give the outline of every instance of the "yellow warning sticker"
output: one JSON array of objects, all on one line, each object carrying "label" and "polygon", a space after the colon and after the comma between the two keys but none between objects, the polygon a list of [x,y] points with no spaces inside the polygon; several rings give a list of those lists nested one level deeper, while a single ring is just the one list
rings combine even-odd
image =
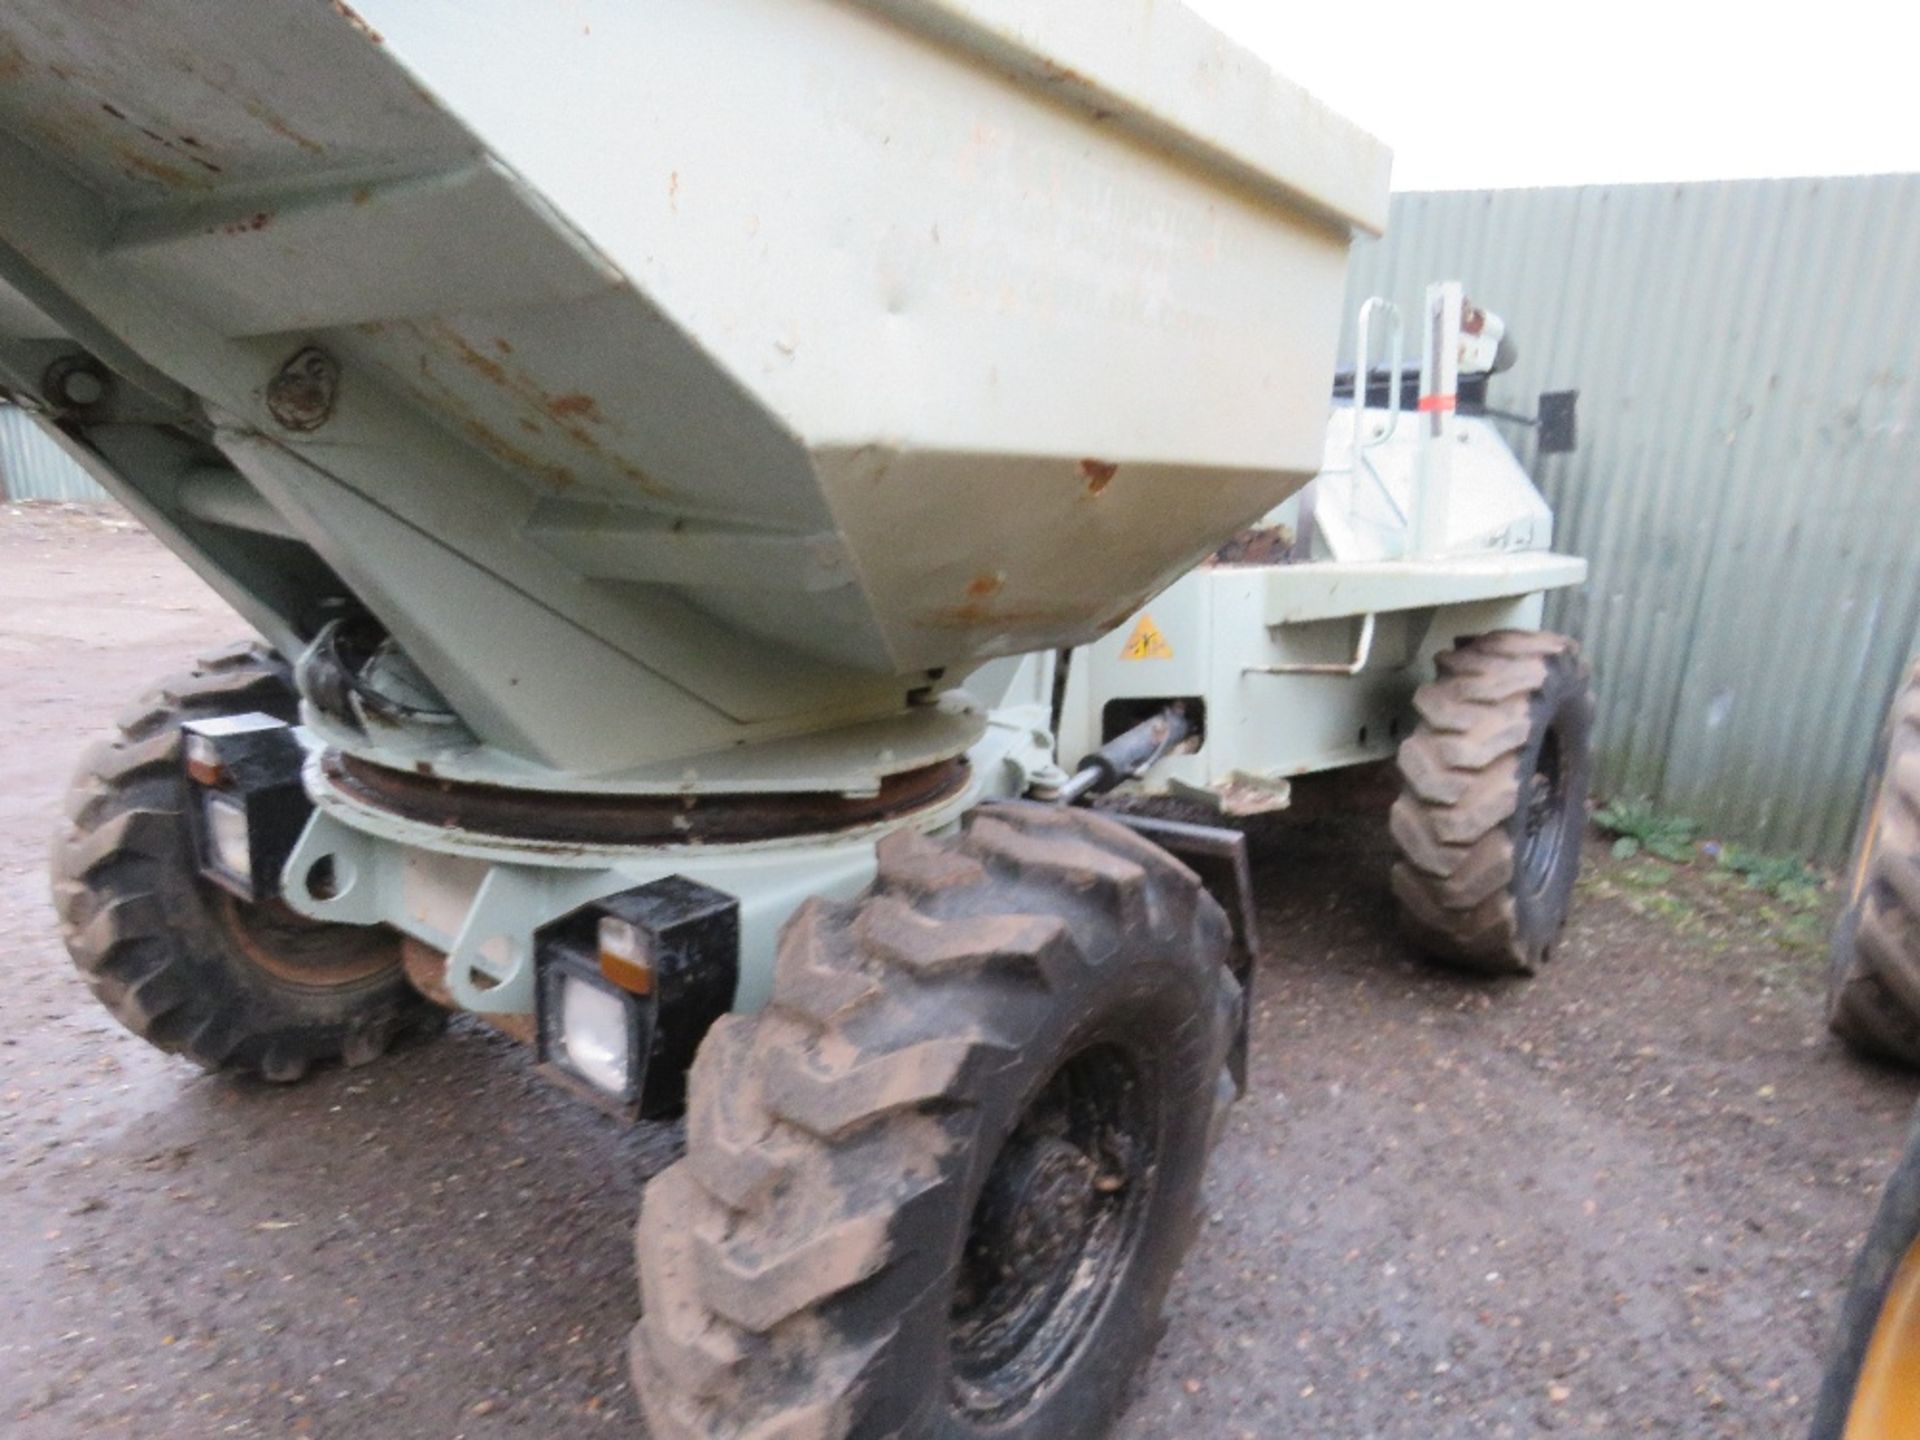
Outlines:
[{"label": "yellow warning sticker", "polygon": [[1120,659],[1128,661],[1161,660],[1174,658],[1172,648],[1149,614],[1143,612],[1123,646]]}]

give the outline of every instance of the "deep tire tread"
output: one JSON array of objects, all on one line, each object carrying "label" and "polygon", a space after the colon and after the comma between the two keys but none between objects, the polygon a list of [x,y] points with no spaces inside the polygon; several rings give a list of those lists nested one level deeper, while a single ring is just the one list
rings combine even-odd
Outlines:
[{"label": "deep tire tread", "polygon": [[1436,657],[1436,679],[1418,689],[1413,703],[1420,722],[1399,748],[1398,762],[1405,788],[1391,810],[1389,826],[1398,855],[1390,877],[1406,931],[1427,955],[1458,968],[1489,974],[1529,974],[1543,961],[1564,914],[1548,928],[1532,922],[1512,893],[1518,859],[1511,829],[1524,791],[1521,764],[1540,720],[1535,707],[1551,685],[1571,683],[1575,692],[1567,703],[1584,707],[1583,721],[1590,726],[1593,705],[1588,671],[1575,640],[1546,632],[1500,631],[1469,638]]},{"label": "deep tire tread", "polygon": [[[967,1123],[979,1077],[1015,1057],[1051,1015],[1047,994],[1109,959],[1057,910],[1024,908],[1045,891],[1106,911],[1117,935],[1131,916],[1212,963],[1225,984],[1226,919],[1186,868],[1110,820],[1029,806],[993,806],[976,813],[957,843],[901,831],[881,843],[874,887],[853,906],[810,901],[783,932],[772,1003],[759,1017],[721,1020],[701,1047],[690,1085],[688,1157],[649,1185],[637,1233],[644,1312],[630,1345],[635,1381],[655,1440],[835,1440],[868,1435],[863,1386],[898,1338],[890,1324],[850,1319],[911,1251],[910,1220]],[[1223,1067],[1232,1007],[1209,1008]]]},{"label": "deep tire tread", "polygon": [[1894,700],[1882,738],[1882,767],[1874,804],[1861,836],[1852,871],[1856,879],[1854,891],[1836,926],[1832,943],[1827,1010],[1829,1028],[1859,1054],[1911,1068],[1920,1068],[1920,666],[1915,666]]}]

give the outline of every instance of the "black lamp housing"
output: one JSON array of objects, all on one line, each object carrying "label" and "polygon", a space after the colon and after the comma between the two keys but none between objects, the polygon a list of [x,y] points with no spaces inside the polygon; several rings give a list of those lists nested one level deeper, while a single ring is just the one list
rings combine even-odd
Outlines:
[{"label": "black lamp housing", "polygon": [[[300,779],[306,753],[292,726],[274,716],[253,712],[183,723],[183,762],[194,798],[188,812],[201,874],[243,900],[257,903],[278,897],[280,874],[311,816],[312,807]],[[246,818],[250,870],[243,876],[222,863],[208,831],[206,808],[209,795],[217,795],[238,806]],[[211,752],[214,775],[204,779],[205,767],[195,763],[196,752]]]},{"label": "black lamp housing", "polygon": [[[672,876],[586,904],[535,932],[538,1060],[545,1073],[627,1119],[665,1119],[683,1112],[688,1069],[709,1027],[732,1007],[739,977],[739,902],[735,897],[682,876]],[[627,1093],[613,1096],[567,1069],[561,1010],[563,987],[568,978],[619,997],[627,1012],[628,1066]],[[606,918],[622,920],[647,942],[653,978],[646,994],[621,987],[603,971],[600,959],[600,924]]]}]

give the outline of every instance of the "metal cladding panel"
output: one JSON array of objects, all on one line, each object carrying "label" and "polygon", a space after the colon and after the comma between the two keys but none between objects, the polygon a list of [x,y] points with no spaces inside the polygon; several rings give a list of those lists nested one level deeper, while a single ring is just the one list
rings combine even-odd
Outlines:
[{"label": "metal cladding panel", "polygon": [[1539,457],[1525,428],[1507,432],[1557,511],[1557,547],[1592,559],[1590,585],[1555,599],[1548,622],[1582,636],[1596,667],[1601,700],[1599,780],[1605,793],[1646,796],[1747,844],[1841,860],[1852,836],[1882,715],[1920,632],[1920,175],[1398,195],[1385,241],[1355,249],[1349,307],[1378,292],[1414,308],[1428,279],[1462,277],[1472,297],[1505,317],[1521,358],[1493,387],[1494,404],[1530,412],[1539,391],[1579,390],[1579,447],[1573,455]]},{"label": "metal cladding panel", "polygon": [[17,407],[0,402],[0,498],[9,501],[44,500],[78,502],[106,501],[110,498],[28,415]]}]

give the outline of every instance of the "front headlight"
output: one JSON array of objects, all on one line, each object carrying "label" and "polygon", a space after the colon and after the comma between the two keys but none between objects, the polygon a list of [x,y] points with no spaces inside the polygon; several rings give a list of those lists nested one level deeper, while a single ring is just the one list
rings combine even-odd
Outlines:
[{"label": "front headlight", "polygon": [[538,977],[537,1032],[539,1058],[543,1067],[612,1110],[630,1118],[637,1115],[651,1041],[654,1015],[651,1000],[627,993],[607,981],[580,957],[564,955],[549,956]]},{"label": "front headlight", "polygon": [[251,839],[246,810],[240,802],[223,793],[205,792],[203,803],[203,819],[208,863],[249,892],[253,887]]},{"label": "front headlight", "polygon": [[629,1004],[621,993],[572,974],[560,976],[561,990],[555,1060],[600,1090],[626,1099],[632,1079],[633,1027]]}]

